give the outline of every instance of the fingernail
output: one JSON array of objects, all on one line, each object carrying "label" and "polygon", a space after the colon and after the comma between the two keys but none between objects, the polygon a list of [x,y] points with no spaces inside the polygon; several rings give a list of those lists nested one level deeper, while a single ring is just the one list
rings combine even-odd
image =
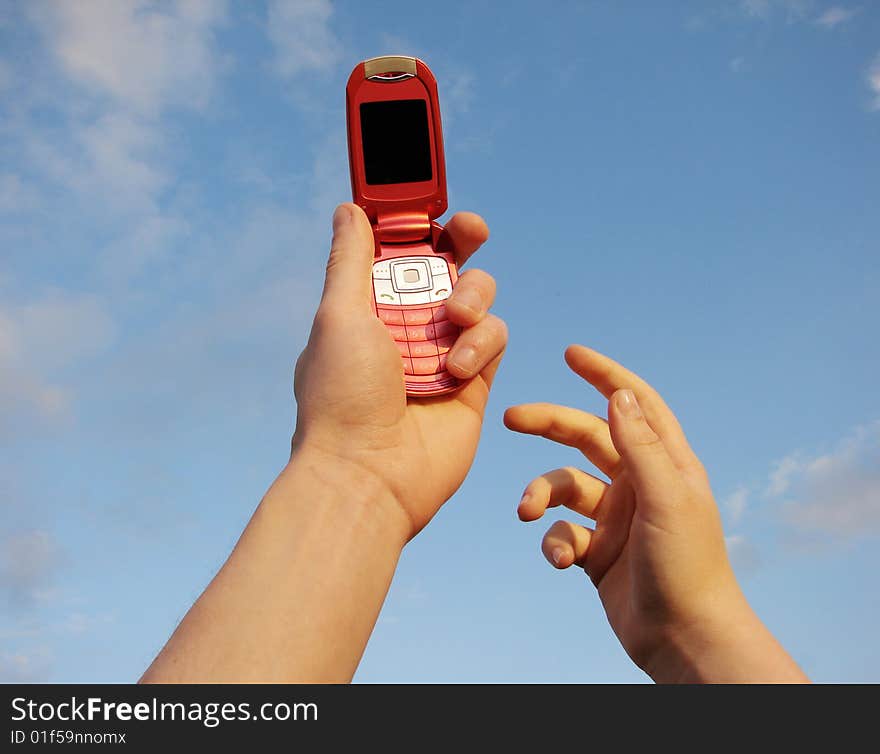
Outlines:
[{"label": "fingernail", "polygon": [[475,313],[480,314],[483,310],[483,303],[482,298],[478,291],[472,288],[463,288],[454,294],[454,301],[457,305],[468,309]]},{"label": "fingernail", "polygon": [[563,548],[559,547],[553,550],[551,554],[552,559],[554,564],[558,567],[560,566],[565,552]]},{"label": "fingernail", "polygon": [[626,417],[634,419],[643,416],[640,407],[632,390],[627,389],[618,392],[616,402],[621,414]]},{"label": "fingernail", "polygon": [[350,208],[344,205],[340,205],[336,209],[333,216],[332,225],[334,234],[351,220],[352,216]]},{"label": "fingernail", "polygon": [[528,503],[532,496],[530,492],[525,492],[522,496],[517,507],[517,512],[521,511],[522,507]]},{"label": "fingernail", "polygon": [[477,362],[477,354],[476,350],[473,346],[465,345],[456,350],[450,358],[451,363],[460,371],[464,373],[471,373],[476,370]]}]

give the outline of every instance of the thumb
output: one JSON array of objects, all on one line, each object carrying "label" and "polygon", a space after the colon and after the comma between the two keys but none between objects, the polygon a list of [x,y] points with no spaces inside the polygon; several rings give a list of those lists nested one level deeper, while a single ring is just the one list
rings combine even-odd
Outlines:
[{"label": "thumb", "polygon": [[322,301],[334,307],[348,308],[361,306],[369,302],[372,294],[371,287],[371,267],[374,256],[374,239],[371,226],[363,210],[355,204],[346,203],[338,206],[333,216],[333,237],[326,272]]},{"label": "thumb", "polygon": [[679,481],[679,474],[661,439],[647,422],[633,391],[625,389],[615,391],[609,402],[609,427],[613,443],[621,457],[640,501],[648,503],[668,494]]}]

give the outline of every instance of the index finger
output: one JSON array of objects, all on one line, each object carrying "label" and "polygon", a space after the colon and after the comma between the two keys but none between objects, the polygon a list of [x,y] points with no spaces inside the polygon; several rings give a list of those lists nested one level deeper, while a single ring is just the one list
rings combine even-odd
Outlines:
[{"label": "index finger", "polygon": [[693,452],[676,417],[659,394],[645,381],[612,359],[589,348],[579,345],[572,345],[566,349],[565,360],[572,370],[599,390],[606,398],[610,398],[618,389],[629,389],[634,392],[649,424],[661,439],[676,465],[680,467],[700,467],[699,461]]},{"label": "index finger", "polygon": [[483,218],[472,212],[459,212],[454,215],[445,226],[438,240],[438,250],[454,252],[458,266],[463,265],[469,258],[489,237],[489,229]]}]

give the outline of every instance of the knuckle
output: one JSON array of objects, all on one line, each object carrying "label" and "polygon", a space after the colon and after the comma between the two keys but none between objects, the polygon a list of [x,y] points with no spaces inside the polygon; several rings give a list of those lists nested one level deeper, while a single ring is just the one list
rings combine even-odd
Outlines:
[{"label": "knuckle", "polygon": [[576,485],[582,472],[574,466],[566,466],[558,469],[558,477],[560,481],[560,486],[572,487]]},{"label": "knuckle", "polygon": [[456,284],[455,290],[462,288],[471,288],[476,290],[485,302],[490,303],[494,298],[496,290],[496,284],[494,278],[483,270],[477,269],[469,269],[461,274]]},{"label": "knuckle", "polygon": [[546,475],[541,475],[533,479],[532,479],[528,486],[528,491],[533,493],[538,492],[542,488],[548,484],[548,481]]},{"label": "knuckle", "polygon": [[591,447],[595,445],[597,432],[591,427],[578,427],[574,433],[574,438],[579,447]]},{"label": "knuckle", "polygon": [[488,315],[482,321],[470,328],[464,329],[458,341],[469,344],[481,351],[494,351],[506,344],[507,328],[504,322],[493,315]]},{"label": "knuckle", "polygon": [[568,522],[559,520],[553,523],[548,529],[544,536],[544,541],[559,540],[569,541],[570,537],[570,525]]},{"label": "knuckle", "polygon": [[643,454],[649,453],[658,455],[666,452],[664,444],[658,435],[646,425],[644,431],[638,433],[630,440],[629,444],[630,448],[634,449]]},{"label": "knuckle", "polygon": [[460,282],[466,282],[470,284],[483,284],[486,280],[493,281],[492,277],[486,272],[479,268],[470,268],[460,274],[459,279]]},{"label": "knuckle", "polygon": [[553,414],[549,418],[546,425],[546,434],[565,439],[571,434],[570,428],[562,421],[558,415]]},{"label": "knuckle", "polygon": [[506,323],[498,317],[492,314],[487,314],[475,329],[481,333],[480,338],[481,342],[486,345],[502,345],[506,344],[508,336],[508,329]]},{"label": "knuckle", "polygon": [[641,450],[651,452],[657,452],[662,448],[662,444],[658,437],[654,436],[639,436],[632,439],[630,445]]},{"label": "knuckle", "polygon": [[478,286],[486,292],[494,294],[496,286],[493,276],[481,269],[474,268],[467,271],[465,274],[470,276],[470,281]]}]

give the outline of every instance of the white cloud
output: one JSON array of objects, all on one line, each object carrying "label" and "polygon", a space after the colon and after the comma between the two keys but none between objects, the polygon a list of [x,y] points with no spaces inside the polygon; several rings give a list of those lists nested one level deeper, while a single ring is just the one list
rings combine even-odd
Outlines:
[{"label": "white cloud", "polygon": [[459,115],[463,115],[468,111],[475,94],[475,78],[471,71],[460,69],[446,72],[442,79],[440,95],[441,108],[444,128],[450,124],[454,124]]},{"label": "white cloud", "polygon": [[769,13],[771,6],[771,0],[742,0],[741,6],[746,13],[751,16],[764,17]]},{"label": "white cloud", "polygon": [[341,58],[341,45],[329,27],[329,20],[332,13],[332,6],[329,0],[269,0],[267,11],[267,34],[274,47],[275,54],[274,67],[281,76],[290,77],[309,71],[321,71],[330,69]]},{"label": "white cloud", "polygon": [[418,57],[415,51],[417,48],[415,43],[410,39],[398,33],[391,33],[386,31],[380,34],[382,54],[395,55],[414,56]]},{"label": "white cloud", "polygon": [[92,615],[81,612],[72,612],[62,622],[55,627],[57,631],[63,634],[83,634],[89,632],[93,632],[108,624],[115,622],[115,614],[107,612]]},{"label": "white cloud", "polygon": [[774,464],[774,467],[770,474],[765,494],[770,497],[778,496],[785,492],[789,487],[792,475],[799,470],[801,462],[797,454],[793,454],[782,459]]},{"label": "white cloud", "polygon": [[740,575],[747,575],[757,570],[761,565],[762,561],[758,550],[751,541],[741,535],[734,535],[725,537],[725,542],[731,563],[735,571]]},{"label": "white cloud", "polygon": [[801,20],[807,16],[815,5],[814,0],[741,0],[740,7],[745,14],[751,17],[762,19],[767,19],[777,13],[784,13],[788,22]]},{"label": "white cloud", "polygon": [[39,195],[35,188],[24,182],[19,175],[12,173],[0,173],[0,214],[10,214],[31,211],[39,206]]},{"label": "white cloud", "polygon": [[880,54],[874,60],[869,68],[867,75],[867,82],[872,94],[873,98],[870,104],[870,109],[875,111],[880,110]]},{"label": "white cloud", "polygon": [[0,586],[8,602],[15,606],[27,606],[34,602],[44,590],[51,586],[60,561],[60,548],[55,538],[49,532],[42,530],[28,530],[7,535],[0,545]]},{"label": "white cloud", "polygon": [[50,666],[50,651],[44,647],[29,651],[4,652],[0,653],[0,683],[34,683],[45,682],[48,678]]},{"label": "white cloud", "polygon": [[[0,175],[0,210],[18,211],[35,206],[52,221],[72,227],[72,244],[95,243],[77,261],[92,289],[105,291],[99,300],[69,291],[0,306],[0,420],[25,409],[47,416],[63,415],[83,384],[65,378],[65,369],[98,355],[114,341],[117,320],[124,325],[127,311],[169,293],[194,294],[205,301],[205,314],[188,312],[189,322],[174,322],[171,331],[199,331],[205,342],[236,338],[255,321],[288,322],[294,307],[298,324],[306,324],[310,314],[290,302],[314,303],[302,293],[304,265],[311,269],[312,254],[292,255],[310,238],[320,249],[328,233],[330,207],[347,198],[348,183],[343,124],[338,123],[307,177],[309,211],[291,213],[291,194],[301,192],[302,177],[283,184],[271,162],[262,181],[273,191],[258,204],[241,205],[236,215],[206,224],[198,183],[182,185],[168,126],[172,122],[169,108],[198,99],[193,90],[210,91],[222,62],[214,50],[213,29],[223,18],[223,4],[198,2],[81,4],[39,2],[29,17],[65,78],[60,84],[44,65],[34,66],[33,77],[47,96],[18,102],[14,122],[3,124],[7,143],[15,144],[22,166]],[[272,3],[270,24],[283,70],[288,73],[334,62],[339,45],[327,26],[331,8],[328,2]],[[175,269],[160,279],[165,288],[137,286],[135,278],[149,271],[167,272],[157,265],[168,260],[185,239],[188,253],[176,258]],[[112,23],[121,26],[117,34],[132,45],[99,39],[99,31]],[[193,44],[201,50],[197,65],[187,58],[188,35],[199,36]],[[58,107],[48,126],[36,111]],[[319,277],[323,264],[319,253],[312,272]],[[218,321],[230,319],[228,330],[218,329]],[[185,290],[191,280],[199,281],[195,292]],[[52,343],[46,341],[53,327],[58,334]],[[169,26],[172,21],[186,28],[174,32]],[[139,344],[149,351],[149,336]],[[247,277],[246,295],[238,292]],[[321,48],[329,55],[311,55]],[[4,286],[12,293],[12,279]]]},{"label": "white cloud", "polygon": [[840,6],[833,6],[819,13],[819,0],[737,0],[729,3],[704,3],[700,10],[688,16],[685,21],[685,28],[694,31],[704,30],[724,23],[741,21],[745,19],[768,23],[783,20],[788,24],[812,23],[825,29],[830,29],[850,20],[860,9]]},{"label": "white cloud", "polygon": [[186,236],[190,228],[188,220],[175,213],[163,213],[158,208],[151,212],[145,212],[133,226],[126,229],[103,249],[101,255],[101,272],[111,285],[133,279],[149,265],[167,258],[178,241]]},{"label": "white cloud", "polygon": [[819,16],[815,19],[815,24],[826,29],[832,29],[845,22],[853,18],[858,12],[859,8],[846,8],[839,6],[832,6],[826,10]]},{"label": "white cloud", "polygon": [[51,2],[35,4],[31,15],[47,36],[50,47],[68,77],[96,93],[104,94],[139,112],[153,114],[170,105],[202,107],[206,104],[213,90],[216,73],[222,64],[213,37],[214,27],[225,20],[226,3],[221,0],[181,0],[160,4],[139,0],[124,3],[117,0],[90,0],[90,2]]},{"label": "white cloud", "polygon": [[14,79],[11,67],[6,63],[0,59],[0,91],[11,87]]},{"label": "white cloud", "polygon": [[57,381],[61,371],[81,360],[95,355],[110,345],[116,334],[116,326],[103,304],[95,296],[51,290],[39,298],[14,306],[0,307],[0,416],[19,411],[25,407],[35,408],[45,416],[55,415],[64,410],[68,402],[67,391]]},{"label": "white cloud", "polygon": [[[781,540],[795,546],[807,544],[812,548],[819,542],[832,543],[868,536],[880,536],[880,419],[856,429],[825,454],[812,456],[801,452],[792,453],[772,465],[764,484],[742,485],[721,502],[720,507],[728,513],[727,520],[733,527],[742,522],[745,511],[750,510],[749,521],[762,521],[762,528],[783,526],[779,533]],[[729,555],[737,570],[749,571],[761,567],[759,548],[744,535],[738,532],[726,538]],[[749,504],[753,492],[760,505]]]},{"label": "white cloud", "polygon": [[108,193],[116,194],[121,191],[155,196],[168,179],[160,170],[150,164],[143,156],[155,148],[157,136],[151,128],[123,113],[110,113],[85,126],[78,135],[92,168],[90,176],[93,181],[107,188]]},{"label": "white cloud", "polygon": [[[214,48],[212,4],[169,2],[153,4],[41,3],[26,18],[42,32],[26,56],[9,56],[15,97],[5,98],[13,117],[0,119],[5,154],[13,157],[0,168],[0,201],[5,235],[0,238],[0,433],[15,442],[19,424],[28,432],[41,415],[63,418],[71,404],[98,405],[88,432],[74,431],[45,438],[52,448],[69,447],[100,434],[104,443],[128,435],[132,426],[192,426],[192,416],[216,416],[216,405],[227,405],[240,414],[277,415],[279,391],[290,415],[294,409],[287,385],[320,291],[332,206],[349,197],[344,122],[332,121],[325,146],[310,144],[293,167],[273,161],[274,149],[248,137],[237,140],[244,162],[252,151],[267,169],[249,176],[264,187],[265,195],[216,191],[210,165],[206,177],[174,137],[212,127],[203,106],[223,102],[223,59]],[[61,549],[46,526],[61,503],[38,474],[30,491],[8,495],[0,488],[0,536],[0,600],[32,606],[4,617],[20,646],[6,642],[0,657],[0,677],[9,680],[44,680],[50,665],[33,647],[45,640],[53,647],[80,633],[98,634],[104,621],[78,609],[46,627],[45,615],[59,613]],[[152,497],[181,521],[180,483],[157,488],[155,472],[129,487],[146,492],[147,505],[117,505],[140,534],[158,524]],[[338,43],[327,27],[318,44],[331,54],[286,65],[289,73],[339,61]],[[186,34],[167,25],[169,17],[200,33],[203,56],[188,58]],[[107,528],[110,501],[124,496],[97,492],[95,526]],[[99,38],[114,17],[122,17],[120,33],[132,42],[131,58],[124,44]],[[147,464],[162,469],[164,447],[159,443]],[[46,289],[49,281],[61,281],[77,290]],[[63,552],[77,557],[76,543],[72,539]],[[197,108],[182,122],[180,108]],[[101,414],[108,404],[115,406],[110,419]],[[10,468],[12,482],[26,471]],[[39,217],[20,216],[35,208]],[[175,401],[151,400],[169,394]],[[307,29],[303,44],[314,42]],[[179,395],[190,396],[181,409]],[[42,632],[28,635],[33,624]]]},{"label": "white cloud", "polygon": [[71,122],[64,141],[57,142],[52,133],[35,133],[23,135],[22,142],[32,165],[46,177],[81,198],[94,213],[96,209],[104,223],[119,215],[130,217],[137,214],[154,212],[161,192],[169,184],[169,177],[162,163],[162,134],[155,126],[123,111],[111,109],[89,122]]},{"label": "white cloud", "polygon": [[740,486],[722,502],[722,507],[728,511],[732,525],[738,523],[747,509],[749,493],[748,487]]},{"label": "white cloud", "polygon": [[827,454],[811,458],[795,455],[785,459],[776,466],[777,483],[771,482],[767,494],[782,503],[782,517],[795,531],[822,534],[829,538],[845,538],[880,534],[880,420],[857,429]]},{"label": "white cloud", "polygon": [[[27,16],[45,43],[43,51],[64,78],[60,80],[40,64],[28,72],[33,90],[40,93],[18,105],[17,130],[7,136],[20,142],[22,154],[38,174],[75,193],[81,199],[80,214],[98,214],[105,229],[112,219],[124,220],[127,231],[137,227],[139,213],[148,220],[156,215],[163,192],[173,184],[167,153],[168,141],[161,115],[171,109],[203,109],[211,99],[227,62],[215,39],[216,29],[226,21],[226,0],[173,0],[166,2],[99,0],[77,3],[43,0],[27,5]],[[35,107],[50,108],[61,121],[61,126],[35,125],[30,110]]]},{"label": "white cloud", "polygon": [[108,346],[115,336],[116,329],[112,319],[99,299],[91,294],[75,294],[58,290],[51,290],[39,299],[19,306],[13,315],[18,324],[21,343],[31,362],[46,370],[54,370],[66,366],[78,358],[89,357]]}]

